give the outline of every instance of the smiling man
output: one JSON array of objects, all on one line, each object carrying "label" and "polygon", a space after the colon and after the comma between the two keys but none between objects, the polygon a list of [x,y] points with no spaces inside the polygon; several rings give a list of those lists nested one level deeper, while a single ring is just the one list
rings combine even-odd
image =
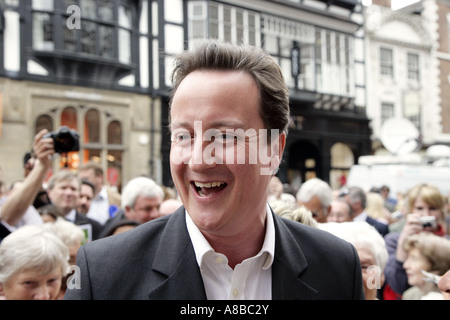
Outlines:
[{"label": "smiling man", "polygon": [[172,143],[170,160],[172,177],[184,206],[172,214],[146,223],[124,234],[92,242],[80,248],[77,260],[80,270],[81,289],[67,290],[66,299],[362,299],[363,293],[359,259],[353,246],[326,232],[275,216],[266,202],[270,179],[279,166],[286,141],[287,128],[289,123],[289,94],[280,69],[275,60],[261,50],[251,46],[237,46],[213,40],[206,40],[191,51],[187,51],[177,57],[173,74],[174,85],[170,102],[170,126]]}]

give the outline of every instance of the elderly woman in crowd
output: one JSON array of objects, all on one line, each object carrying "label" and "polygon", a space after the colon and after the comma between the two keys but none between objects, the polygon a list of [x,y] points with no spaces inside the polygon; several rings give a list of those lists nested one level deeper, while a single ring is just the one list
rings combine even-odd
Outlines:
[{"label": "elderly woman in crowd", "polygon": [[319,228],[329,232],[351,243],[357,250],[361,265],[364,291],[366,300],[378,300],[378,290],[384,285],[384,270],[388,258],[388,254],[383,237],[379,233],[374,227],[363,221],[352,221],[350,222],[331,222],[319,224]]},{"label": "elderly woman in crowd", "polygon": [[412,286],[404,292],[402,298],[404,300],[416,300],[420,299],[441,300],[444,298],[438,287],[438,281],[450,268],[450,240],[427,232],[423,232],[409,236],[404,243],[404,249],[407,253],[407,257],[403,265],[408,278],[408,284]]},{"label": "elderly woman in crowd", "polygon": [[0,244],[0,295],[2,299],[11,300],[53,300],[58,299],[61,287],[62,280],[68,265],[69,253],[66,245],[62,242],[60,238],[53,233],[44,229],[42,225],[30,225],[21,228],[7,236]]}]

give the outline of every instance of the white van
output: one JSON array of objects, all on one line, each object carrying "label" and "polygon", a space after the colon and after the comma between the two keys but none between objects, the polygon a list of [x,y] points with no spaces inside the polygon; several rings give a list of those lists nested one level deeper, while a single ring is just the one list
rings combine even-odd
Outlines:
[{"label": "white van", "polygon": [[374,186],[378,188],[386,184],[390,189],[391,196],[395,197],[398,192],[405,193],[414,186],[421,183],[428,183],[433,184],[440,189],[443,196],[448,196],[450,191],[450,168],[448,165],[444,166],[427,165],[413,155],[408,155],[402,159],[397,157],[393,160],[389,161],[386,156],[382,158],[373,156],[360,157],[358,165],[352,166],[348,174],[347,183],[348,186],[358,186],[367,191]]}]

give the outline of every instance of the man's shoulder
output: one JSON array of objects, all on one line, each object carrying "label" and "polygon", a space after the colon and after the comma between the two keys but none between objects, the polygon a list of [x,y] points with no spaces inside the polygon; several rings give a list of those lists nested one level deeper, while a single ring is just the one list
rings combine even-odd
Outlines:
[{"label": "man's shoulder", "polygon": [[374,227],[380,232],[382,236],[385,236],[389,231],[389,229],[388,225],[385,224],[369,216],[368,216],[366,220],[366,222],[373,226]]},{"label": "man's shoulder", "polygon": [[303,224],[299,222],[283,218],[280,218],[280,220],[288,229],[296,241],[303,250],[306,248],[314,248],[319,247],[324,248],[321,250],[335,250],[336,247],[339,247],[347,249],[349,248],[349,243],[334,235],[328,232],[317,227],[313,227],[308,225]]},{"label": "man's shoulder", "polygon": [[84,248],[86,252],[100,252],[108,254],[109,251],[115,251],[122,248],[127,248],[127,251],[118,251],[125,254],[128,251],[152,246],[161,235],[169,219],[169,216],[165,216],[140,225],[129,231],[115,235],[99,239],[86,244]]}]

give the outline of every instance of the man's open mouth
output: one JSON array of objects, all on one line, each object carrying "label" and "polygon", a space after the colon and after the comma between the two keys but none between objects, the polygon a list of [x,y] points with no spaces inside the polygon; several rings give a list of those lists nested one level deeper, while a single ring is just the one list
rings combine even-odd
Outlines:
[{"label": "man's open mouth", "polygon": [[204,183],[193,181],[195,182],[191,182],[199,196],[210,196],[215,194],[221,191],[226,188],[227,184],[224,182],[212,182]]}]

